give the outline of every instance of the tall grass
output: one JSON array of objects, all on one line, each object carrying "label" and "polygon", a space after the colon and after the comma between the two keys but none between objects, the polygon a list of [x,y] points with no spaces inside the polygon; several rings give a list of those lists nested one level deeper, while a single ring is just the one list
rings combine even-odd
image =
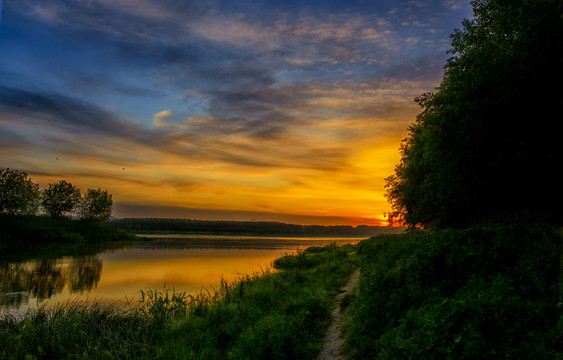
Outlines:
[{"label": "tall grass", "polygon": [[296,255],[283,256],[275,265],[280,270],[265,269],[254,274],[242,275],[233,282],[222,281],[218,287],[193,295],[172,290],[141,290],[139,300],[123,312],[114,306],[77,302],[68,303],[51,310],[42,309],[28,313],[21,318],[5,315],[0,320],[0,359],[127,359],[150,358],[213,359],[313,359],[318,354],[329,319],[334,297],[356,265],[352,247],[342,248],[329,246],[314,252],[301,251]]},{"label": "tall grass", "polygon": [[246,276],[238,281],[229,284],[223,283],[216,295],[210,296],[208,306],[195,307],[183,320],[169,324],[160,355],[166,358],[205,359],[310,359],[315,358],[321,348],[323,336],[329,321],[333,298],[354,268],[354,258],[343,249],[329,246],[324,251],[313,254],[305,251],[278,259],[274,265],[282,270],[276,273],[268,272]]},{"label": "tall grass", "polygon": [[70,302],[48,310],[43,308],[36,311],[31,311],[19,319],[11,315],[4,315],[0,322],[0,359],[57,359],[78,358],[91,359],[95,358],[106,359],[130,359],[142,357],[151,357],[155,352],[154,343],[162,326],[162,319],[145,317],[142,313],[135,311],[124,311],[114,306],[109,305],[105,306],[83,302]]}]

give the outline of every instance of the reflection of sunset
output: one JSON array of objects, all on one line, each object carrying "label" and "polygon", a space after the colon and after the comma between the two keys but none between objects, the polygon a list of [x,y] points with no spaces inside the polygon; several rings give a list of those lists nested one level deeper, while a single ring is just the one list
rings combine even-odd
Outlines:
[{"label": "reflection of sunset", "polygon": [[[293,250],[268,249],[152,249],[128,248],[108,252],[95,256],[42,261],[36,260],[20,264],[12,264],[3,268],[0,272],[0,309],[4,312],[5,308],[23,312],[28,306],[33,308],[39,305],[52,305],[57,303],[84,299],[124,304],[126,299],[133,300],[138,299],[140,290],[151,289],[161,291],[165,289],[173,289],[178,292],[186,292],[193,295],[205,289],[211,290],[219,285],[222,278],[229,282],[235,279],[241,274],[249,274],[271,268],[272,261],[286,253],[293,253]],[[24,302],[17,305],[20,300]]]},{"label": "reflection of sunset", "polygon": [[[127,296],[132,296],[141,289],[148,287],[161,290],[166,283],[166,288],[174,288],[178,291],[185,291],[192,293],[200,291],[203,286],[217,286],[220,282],[221,277],[228,281],[232,281],[239,274],[248,274],[270,266],[272,261],[285,252],[281,250],[204,249],[174,250],[174,255],[170,257],[171,250],[150,250],[130,249],[129,257],[134,253],[141,253],[140,257],[134,259],[120,259],[111,254],[104,257],[104,267],[98,288],[92,294],[102,296],[124,294],[124,288],[131,292]],[[142,256],[143,252],[151,255],[146,257]]]}]

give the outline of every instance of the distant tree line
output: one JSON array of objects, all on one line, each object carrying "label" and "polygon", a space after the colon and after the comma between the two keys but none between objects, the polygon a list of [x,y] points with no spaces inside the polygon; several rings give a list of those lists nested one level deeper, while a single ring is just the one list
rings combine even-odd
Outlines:
[{"label": "distant tree line", "polygon": [[244,221],[218,221],[164,218],[125,218],[112,221],[111,225],[126,231],[138,233],[142,232],[153,233],[163,232],[180,233],[205,234],[248,235],[266,236],[270,235],[299,236],[364,236],[368,237],[384,233],[396,233],[402,231],[402,229],[385,227],[361,225],[356,227],[350,226],[297,225],[278,222]]},{"label": "distant tree line", "polygon": [[412,226],[437,227],[461,227],[515,213],[527,213],[558,224],[563,224],[563,170],[563,141],[559,138],[563,105],[563,2],[559,0],[480,0],[473,1],[474,19],[463,21],[463,30],[457,30],[451,35],[452,43],[451,56],[446,65],[442,82],[435,93],[427,93],[415,99],[423,109],[409,129],[409,133],[400,149],[402,157],[393,175],[386,179],[387,197],[393,209],[389,216],[389,222]]},{"label": "distant tree line", "polygon": [[3,168],[0,172],[0,213],[14,215],[36,215],[42,212],[54,218],[58,218],[73,214],[77,215],[82,219],[96,221],[107,221],[111,214],[113,203],[112,196],[107,190],[95,189],[88,189],[86,193],[82,195],[79,188],[64,180],[49,184],[46,189],[39,190],[39,185],[34,183],[25,172]]}]

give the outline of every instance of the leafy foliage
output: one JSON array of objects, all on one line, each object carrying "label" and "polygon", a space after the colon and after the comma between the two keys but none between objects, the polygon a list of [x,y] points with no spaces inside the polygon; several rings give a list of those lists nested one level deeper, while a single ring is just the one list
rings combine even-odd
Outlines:
[{"label": "leafy foliage", "polygon": [[352,321],[348,328],[349,353],[356,359],[376,358],[381,359],[469,359],[481,358],[553,359],[556,352],[558,287],[560,251],[562,243],[561,230],[542,225],[532,225],[512,221],[507,224],[477,226],[469,229],[434,232],[410,232],[402,235],[380,236],[361,243],[358,247],[362,271],[357,299],[352,305]]},{"label": "leafy foliage", "polygon": [[7,169],[0,169],[0,214],[36,215],[40,204],[45,212],[53,217],[60,217],[67,213],[78,210],[81,219],[107,221],[111,214],[113,202],[112,197],[107,190],[95,189],[89,189],[83,197],[77,187],[64,180],[49,185],[47,189],[39,192],[39,185],[34,183],[25,172]]},{"label": "leafy foliage", "polygon": [[464,226],[498,214],[527,210],[549,216],[556,222],[561,222],[563,211],[559,205],[563,199],[563,176],[557,165],[563,163],[563,142],[552,137],[559,132],[557,115],[563,106],[563,95],[559,86],[563,81],[563,2],[556,0],[537,1],[521,0],[477,0],[472,2],[475,16],[473,20],[464,20],[462,30],[456,30],[452,35],[452,56],[446,64],[443,80],[435,93],[427,93],[414,100],[424,109],[409,129],[409,134],[401,146],[402,158],[393,175],[387,178],[387,196],[394,209],[389,216],[391,222],[416,226]]},{"label": "leafy foliage", "polygon": [[32,182],[27,173],[15,170],[3,169],[0,172],[0,213],[31,215],[36,214],[38,209],[40,193],[38,185]]},{"label": "leafy foliage", "polygon": [[112,207],[113,203],[112,196],[107,190],[101,191],[103,190],[99,189],[88,189],[87,193],[83,197],[81,202],[80,215],[82,219],[102,221],[107,221],[111,215]]},{"label": "leafy foliage", "polygon": [[65,180],[61,180],[58,182],[53,184],[49,184],[48,188],[42,191],[42,205],[44,210],[52,217],[60,217],[64,214],[72,211],[79,202],[81,198],[80,189]]}]

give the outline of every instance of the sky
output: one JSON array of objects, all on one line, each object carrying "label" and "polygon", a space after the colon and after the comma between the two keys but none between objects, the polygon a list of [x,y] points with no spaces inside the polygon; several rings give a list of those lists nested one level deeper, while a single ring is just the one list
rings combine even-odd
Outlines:
[{"label": "sky", "polygon": [[400,158],[399,147],[420,109],[412,99],[439,86],[450,45],[449,35],[473,14],[468,0],[344,0],[309,1],[285,0],[189,0],[0,0],[0,167],[25,171],[41,188],[64,179],[83,189],[102,188],[113,194],[115,217],[183,217],[192,219],[278,221],[300,224],[346,225],[386,225],[384,214],[391,209],[384,196],[385,177],[391,175]]}]

